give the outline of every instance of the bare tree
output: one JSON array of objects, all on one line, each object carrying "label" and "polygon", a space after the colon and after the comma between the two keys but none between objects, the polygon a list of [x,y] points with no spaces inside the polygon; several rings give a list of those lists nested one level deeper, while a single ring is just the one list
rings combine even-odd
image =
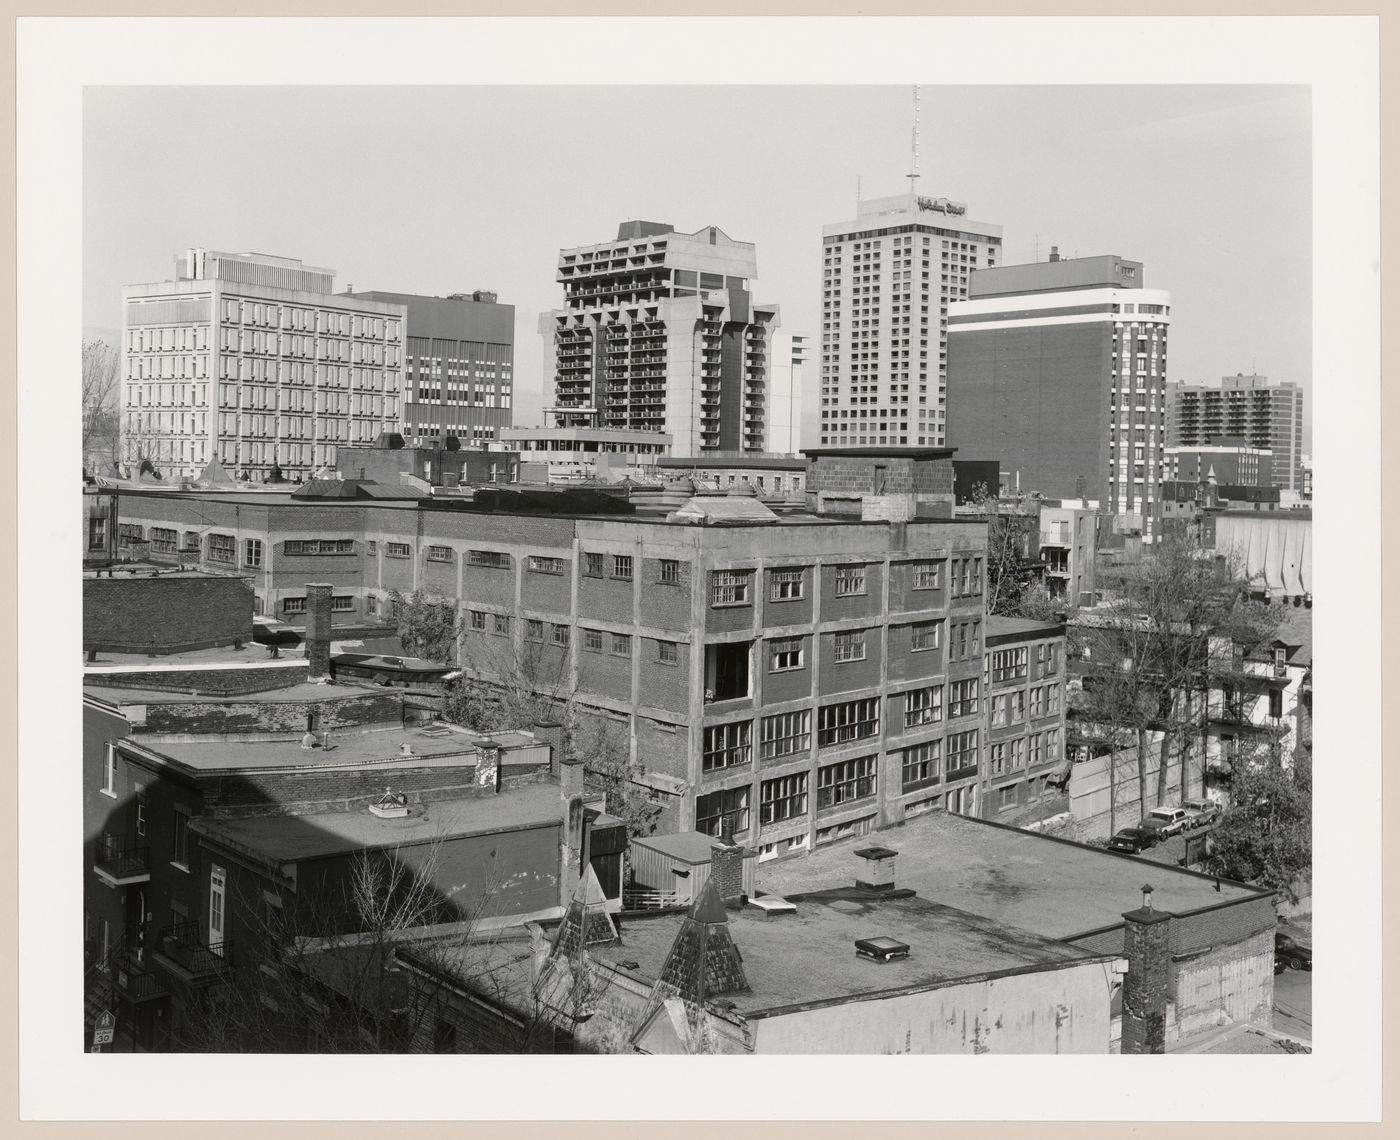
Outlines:
[{"label": "bare tree", "polygon": [[115,348],[101,340],[88,340],[82,346],[81,425],[84,462],[94,465],[117,460],[120,433],[119,388],[120,355]]}]

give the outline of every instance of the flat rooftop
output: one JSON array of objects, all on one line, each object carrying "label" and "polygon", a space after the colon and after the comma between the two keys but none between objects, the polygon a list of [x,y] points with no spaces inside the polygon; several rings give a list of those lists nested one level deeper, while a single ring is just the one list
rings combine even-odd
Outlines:
[{"label": "flat rooftop", "polygon": [[284,863],[330,856],[363,849],[423,843],[561,822],[562,812],[559,784],[551,782],[510,789],[495,795],[439,800],[415,806],[406,818],[382,819],[365,810],[299,815],[260,816],[241,819],[202,819],[190,825],[202,835],[273,862]]},{"label": "flat rooftop", "polygon": [[251,639],[254,626],[250,626],[249,634],[242,648],[227,645],[152,655],[147,653],[98,651],[91,661],[84,657],[84,672],[104,672],[140,670],[158,671],[163,670],[226,668],[264,668],[270,670],[305,667],[307,659],[303,647],[283,648],[278,658],[272,658],[266,646]]},{"label": "flat rooftop", "polygon": [[[129,742],[164,755],[201,773],[248,769],[355,767],[382,765],[386,769],[476,764],[474,754],[479,742],[488,738],[507,748],[535,744],[532,736],[516,732],[480,734],[453,726],[438,725],[427,734],[423,727],[389,727],[360,732],[353,729],[331,730],[331,748],[303,748],[298,739],[266,741],[225,737],[205,741],[163,740],[158,735],[129,737]],[[411,756],[401,753],[405,743],[413,750]],[[435,729],[447,729],[440,734]]]},{"label": "flat rooftop", "polygon": [[[796,903],[796,913],[764,918],[748,908],[729,912],[729,931],[740,952],[750,992],[721,995],[747,1015],[803,1003],[847,1000],[856,996],[1001,972],[1044,968],[1102,957],[971,913],[920,898],[858,899],[804,899]],[[621,942],[590,948],[591,955],[614,966],[631,960],[641,967],[624,973],[656,980],[685,916],[671,913],[658,917],[624,919]],[[910,945],[908,958],[882,963],[857,956],[855,940],[884,936]]]},{"label": "flat rooftop", "polygon": [[[288,702],[304,703],[312,701],[327,701],[360,695],[385,695],[386,689],[376,686],[335,683],[313,683],[304,681],[283,687],[248,693],[226,694],[217,693],[191,694],[188,687],[161,689],[157,678],[149,678],[152,683],[131,687],[89,683],[84,685],[84,692],[113,705],[178,703],[183,706],[195,704],[274,704]],[[386,690],[396,695],[399,690]],[[149,679],[141,675],[142,682]]]},{"label": "flat rooftop", "polygon": [[[1180,914],[1266,893],[1221,879],[1218,892],[1213,878],[1137,858],[943,812],[931,812],[872,836],[898,853],[894,862],[895,887],[914,889],[920,898],[957,908],[1052,939],[1067,939],[1120,924],[1123,913],[1141,906],[1143,884],[1153,885],[1153,908]],[[853,851],[871,839],[846,839],[801,856],[758,865],[755,888],[784,896],[853,885],[862,866]]]},{"label": "flat rooftop", "polygon": [[1010,638],[1030,636],[1048,636],[1063,632],[1065,628],[1064,622],[1048,622],[998,615],[989,615],[987,619],[986,636],[989,645],[995,638]]}]

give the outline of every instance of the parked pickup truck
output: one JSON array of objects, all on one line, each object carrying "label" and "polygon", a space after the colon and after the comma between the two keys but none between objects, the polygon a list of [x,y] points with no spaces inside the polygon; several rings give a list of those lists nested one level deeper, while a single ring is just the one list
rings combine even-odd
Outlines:
[{"label": "parked pickup truck", "polygon": [[1216,821],[1221,814],[1221,807],[1217,802],[1207,799],[1191,799],[1183,802],[1182,806],[1188,813],[1187,828],[1192,829],[1203,827]]}]

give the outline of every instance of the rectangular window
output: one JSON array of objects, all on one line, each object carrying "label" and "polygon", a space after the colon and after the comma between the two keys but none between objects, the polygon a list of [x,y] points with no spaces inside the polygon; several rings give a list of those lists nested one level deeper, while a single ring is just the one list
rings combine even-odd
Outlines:
[{"label": "rectangular window", "polygon": [[118,523],[118,530],[119,542],[124,544],[145,542],[145,530],[140,524]]},{"label": "rectangular window", "polygon": [[1059,684],[1055,683],[1045,687],[1047,702],[1046,714],[1058,714],[1061,706],[1061,688]]},{"label": "rectangular window", "polygon": [[306,613],[307,601],[306,597],[284,597],[282,600],[282,606],[284,614],[302,614]]},{"label": "rectangular window", "polygon": [[599,652],[603,651],[603,632],[595,629],[584,629],[584,649],[588,651]]},{"label": "rectangular window", "polygon": [[866,756],[825,766],[818,769],[817,809],[823,810],[874,796],[876,788],[876,756]]},{"label": "rectangular window", "polygon": [[839,663],[864,660],[866,655],[866,631],[861,630],[834,634],[834,660]]},{"label": "rectangular window", "polygon": [[714,571],[711,575],[710,584],[711,604],[714,606],[745,605],[749,604],[749,594],[750,576],[749,572],[731,571]]},{"label": "rectangular window", "polygon": [[553,574],[563,574],[565,570],[565,562],[562,558],[541,556],[528,556],[527,567],[530,572]]},{"label": "rectangular window", "polygon": [[486,612],[474,610],[470,612],[470,625],[471,629],[479,631],[485,631],[487,627]]},{"label": "rectangular window", "polygon": [[570,628],[568,625],[556,624],[552,624],[551,629],[551,643],[557,646],[566,647],[570,644]]},{"label": "rectangular window", "polygon": [[1270,718],[1277,719],[1283,717],[1283,694],[1282,690],[1276,689],[1271,689],[1268,694],[1268,705],[1269,703],[1268,715]]},{"label": "rectangular window", "polygon": [[507,615],[499,614],[493,614],[493,632],[498,635],[509,636],[510,628],[510,619]]},{"label": "rectangular window", "polygon": [[911,628],[911,651],[937,650],[940,645],[940,637],[941,623],[936,621],[915,623]]},{"label": "rectangular window", "polygon": [[472,549],[467,552],[467,561],[469,565],[488,568],[510,569],[510,556],[503,552]]},{"label": "rectangular window", "polygon": [[967,597],[980,595],[982,591],[982,558],[963,558],[952,560],[952,593],[954,597]]},{"label": "rectangular window", "polygon": [[954,718],[974,714],[978,711],[979,695],[979,681],[975,677],[949,683],[949,717]]},{"label": "rectangular window", "polygon": [[902,791],[908,792],[937,783],[941,777],[941,763],[942,741],[932,741],[904,749],[902,756]]},{"label": "rectangular window", "polygon": [[1005,742],[998,742],[990,745],[989,752],[989,766],[991,775],[998,776],[1005,773],[1006,769],[1007,746]]},{"label": "rectangular window", "polygon": [[144,785],[137,782],[134,786],[134,831],[137,836],[144,837],[147,831],[146,825],[147,821],[148,801]]},{"label": "rectangular window", "polygon": [[389,541],[385,543],[385,550],[386,556],[391,557],[406,558],[411,557],[412,552],[409,544]]},{"label": "rectangular window", "polygon": [[799,773],[760,782],[760,825],[772,824],[801,817],[807,814],[807,773]]},{"label": "rectangular window", "polygon": [[109,795],[115,796],[116,769],[116,760],[117,754],[114,745],[108,743],[104,748],[103,777],[102,791]]},{"label": "rectangular window", "polygon": [[942,687],[937,685],[904,693],[904,724],[906,729],[937,723],[942,720]]},{"label": "rectangular window", "polygon": [[676,642],[662,641],[657,641],[657,659],[659,663],[670,665],[678,665],[678,646]]},{"label": "rectangular window", "polygon": [[630,581],[633,576],[633,556],[615,555],[613,559],[613,569],[612,576],[616,579],[626,580]]},{"label": "rectangular window", "polygon": [[354,597],[350,595],[338,595],[331,598],[331,608],[332,612],[352,612],[354,609]]},{"label": "rectangular window", "polygon": [[1025,646],[1002,650],[998,650],[992,653],[992,679],[993,683],[1026,678],[1028,668],[1028,652]]},{"label": "rectangular window", "polygon": [[999,801],[998,805],[999,809],[1004,809],[1015,805],[1017,787],[1015,784],[998,789]]},{"label": "rectangular window", "polygon": [[453,552],[450,547],[434,545],[429,545],[426,549],[426,560],[436,562],[449,563],[453,561]]},{"label": "rectangular window", "polygon": [[1052,676],[1057,674],[1059,669],[1059,644],[1047,644],[1045,647],[1046,652],[1043,673],[1046,676]]},{"label": "rectangular window", "polygon": [[659,561],[659,580],[661,584],[676,585],[681,584],[680,564],[679,560],[663,559]]},{"label": "rectangular window", "polygon": [[153,553],[176,553],[178,546],[178,536],[176,531],[171,529],[151,527],[151,549]]},{"label": "rectangular window", "polygon": [[244,547],[244,566],[250,568],[259,568],[262,563],[263,545],[261,541],[256,539],[246,539]]},{"label": "rectangular window", "polygon": [[977,729],[950,734],[947,740],[947,751],[945,765],[945,772],[950,773],[968,767],[975,767],[977,763]]},{"label": "rectangular window", "polygon": [[801,569],[786,569],[769,571],[770,601],[800,600],[803,596],[805,571]]},{"label": "rectangular window", "polygon": [[1010,741],[1011,757],[1011,764],[1014,769],[1020,769],[1025,766],[1026,754],[1026,738],[1020,737]]},{"label": "rectangular window", "polygon": [[544,638],[544,623],[537,619],[525,619],[524,639],[531,642],[543,642]]},{"label": "rectangular window", "polygon": [[286,540],[283,544],[283,555],[337,555],[354,553],[354,541],[350,539],[308,539],[304,540]]},{"label": "rectangular window", "polygon": [[225,534],[211,533],[208,537],[208,560],[232,564],[235,560],[235,541],[234,536]]},{"label": "rectangular window", "polygon": [[761,720],[760,745],[760,759],[773,759],[807,752],[810,747],[811,710],[801,710],[793,712],[777,714],[765,717]]},{"label": "rectangular window", "polygon": [[803,643],[801,638],[791,638],[769,641],[769,672],[776,672],[799,669],[803,666]]},{"label": "rectangular window", "polygon": [[1061,759],[1060,742],[1060,729],[1049,729],[1044,735],[1045,743],[1045,761],[1055,761]]},{"label": "rectangular window", "polygon": [[705,727],[702,760],[702,771],[709,772],[747,764],[751,761],[751,722],[743,721],[728,724]]},{"label": "rectangular window", "polygon": [[1044,707],[1044,690],[1040,687],[1032,687],[1030,691],[1030,715],[1032,719],[1038,718],[1043,715]]},{"label": "rectangular window", "polygon": [[994,695],[992,699],[991,718],[991,727],[1005,727],[1008,722],[1008,695]]},{"label": "rectangular window", "polygon": [[584,574],[591,577],[603,577],[604,555],[595,553],[585,553]]},{"label": "rectangular window", "polygon": [[181,867],[188,869],[189,865],[188,846],[188,824],[190,816],[188,811],[180,807],[175,807],[173,811],[172,846],[172,862]]},{"label": "rectangular window", "polygon": [[628,635],[613,633],[611,636],[610,651],[613,655],[624,656],[631,656],[631,637]]},{"label": "rectangular window", "polygon": [[912,563],[912,569],[913,589],[918,590],[933,590],[940,589],[942,584],[942,561],[924,560]]},{"label": "rectangular window", "polygon": [[724,821],[728,821],[733,833],[745,832],[749,825],[749,785],[738,788],[721,790],[696,797],[696,832],[716,836],[721,834]]},{"label": "rectangular window", "polygon": [[839,597],[864,595],[866,591],[866,578],[864,565],[837,567],[835,581],[835,596]]},{"label": "rectangular window", "polygon": [[1036,733],[1029,736],[1029,765],[1035,766],[1041,763],[1043,758],[1043,739],[1041,734]]},{"label": "rectangular window", "polygon": [[868,698],[820,707],[818,711],[818,743],[822,748],[879,735],[879,698]]}]

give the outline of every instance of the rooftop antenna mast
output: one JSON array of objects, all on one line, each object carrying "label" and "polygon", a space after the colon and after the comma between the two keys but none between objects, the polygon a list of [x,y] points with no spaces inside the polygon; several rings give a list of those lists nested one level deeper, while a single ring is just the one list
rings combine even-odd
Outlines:
[{"label": "rooftop antenna mast", "polygon": [[917,193],[917,183],[919,176],[919,120],[920,98],[919,85],[914,85],[913,90],[913,107],[914,111],[912,135],[912,169],[909,175],[911,196]]}]

